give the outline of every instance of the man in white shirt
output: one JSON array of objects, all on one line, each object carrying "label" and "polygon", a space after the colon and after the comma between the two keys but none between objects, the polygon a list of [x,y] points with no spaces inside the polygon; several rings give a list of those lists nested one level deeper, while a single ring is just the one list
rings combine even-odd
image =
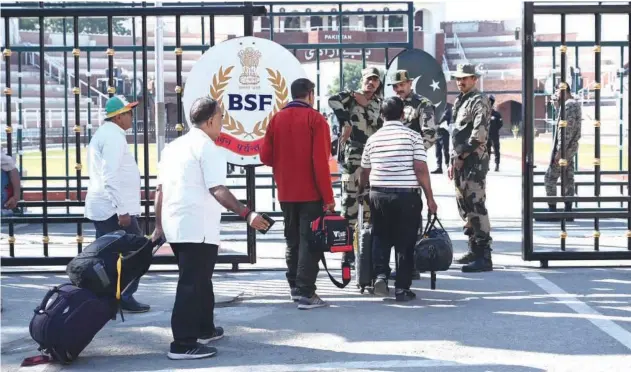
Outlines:
[{"label": "man in white shirt", "polygon": [[209,342],[222,338],[224,334],[223,328],[215,326],[213,313],[215,302],[212,283],[212,276],[217,258],[220,241],[221,206],[245,218],[249,225],[258,230],[270,228],[266,220],[240,203],[225,186],[227,165],[224,153],[214,142],[220,135],[223,115],[221,108],[216,101],[209,97],[203,97],[196,100],[191,107],[190,116],[193,125],[188,133],[168,144],[162,152],[158,175],[158,183],[155,196],[156,230],[153,235],[154,241],[164,236],[169,243],[178,262],[179,277],[171,323],[174,340],[171,344],[168,358],[177,360],[206,358],[216,354],[217,348],[206,346]]},{"label": "man in white shirt", "polygon": [[[132,110],[139,102],[128,103],[124,96],[113,96],[106,103],[106,116],[105,123],[99,127],[89,144],[88,153],[89,184],[85,204],[85,216],[93,222],[96,230],[96,238],[117,230],[124,230],[129,234],[144,235],[137,221],[137,216],[141,214],[140,191],[141,183],[139,169],[134,157],[129,148],[125,132],[132,127],[133,114]],[[137,302],[133,295],[138,289],[139,279],[131,283],[121,296],[121,309],[130,312],[148,312],[151,306]]]}]

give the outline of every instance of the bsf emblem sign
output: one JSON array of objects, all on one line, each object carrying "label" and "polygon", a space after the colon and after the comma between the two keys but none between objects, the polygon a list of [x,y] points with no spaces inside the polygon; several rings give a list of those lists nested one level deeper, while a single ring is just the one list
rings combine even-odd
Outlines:
[{"label": "bsf emblem sign", "polygon": [[260,165],[259,155],[268,124],[273,116],[291,100],[290,87],[294,80],[307,77],[297,57],[282,46],[270,40],[253,37],[242,37],[225,41],[208,50],[193,67],[187,78],[183,99],[183,104],[187,121],[190,125],[189,111],[194,100],[207,94],[218,101],[223,114],[223,122],[222,133],[215,143],[226,150],[228,162],[239,166]]}]

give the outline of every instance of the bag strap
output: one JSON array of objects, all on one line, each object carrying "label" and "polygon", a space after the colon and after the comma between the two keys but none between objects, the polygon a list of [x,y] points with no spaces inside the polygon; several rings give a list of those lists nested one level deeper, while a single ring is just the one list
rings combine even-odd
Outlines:
[{"label": "bag strap", "polygon": [[122,263],[123,257],[122,253],[119,253],[119,256],[117,262],[117,277],[116,298],[117,302],[118,310],[121,316],[122,321],[124,322],[124,316],[122,311],[121,302],[121,287],[122,267]]},{"label": "bag strap", "polygon": [[[342,283],[338,282],[330,273],[327,266],[326,261],[326,259],[324,253],[322,253],[321,260],[326,271],[332,283],[337,287],[341,289],[345,288],[350,282],[351,281],[350,270],[350,264],[343,262],[342,265],[343,276],[342,277]],[[345,270],[348,270],[348,274],[350,274],[346,277],[346,279],[344,274]]]}]

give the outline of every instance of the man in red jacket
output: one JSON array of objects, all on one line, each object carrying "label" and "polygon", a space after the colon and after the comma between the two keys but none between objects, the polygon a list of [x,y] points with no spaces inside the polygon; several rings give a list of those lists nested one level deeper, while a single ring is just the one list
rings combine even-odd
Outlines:
[{"label": "man in red jacket", "polygon": [[320,255],[310,251],[308,244],[311,222],[320,216],[324,210],[334,211],[335,204],[328,161],[331,153],[331,144],[329,126],[324,116],[312,108],[315,101],[314,91],[315,85],[310,80],[302,78],[293,82],[291,86],[292,101],[273,117],[268,126],[260,155],[262,163],[272,167],[275,181],[278,188],[278,197],[283,213],[287,246],[286,253],[287,272],[286,276],[290,287],[291,299],[298,302],[298,309],[310,309],[327,306],[326,302],[320,299],[316,292],[316,281],[319,270]]}]

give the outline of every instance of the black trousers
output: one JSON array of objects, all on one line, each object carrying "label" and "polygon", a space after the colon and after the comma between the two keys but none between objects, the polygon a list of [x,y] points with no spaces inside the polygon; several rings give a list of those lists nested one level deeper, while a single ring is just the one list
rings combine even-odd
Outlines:
[{"label": "black trousers", "polygon": [[319,262],[322,255],[314,253],[310,250],[308,240],[311,233],[311,222],[321,216],[323,211],[323,205],[321,201],[314,202],[280,202],[283,213],[284,221],[284,233],[287,245],[286,252],[286,258],[287,270],[286,275],[290,288],[297,288],[301,296],[306,297],[311,297],[316,291],[316,281],[319,270]]},{"label": "black trousers", "polygon": [[499,135],[497,136],[489,136],[487,143],[487,152],[489,153],[489,157],[490,157],[491,151],[495,154],[495,164],[498,165],[500,164],[500,139]]},{"label": "black trousers", "polygon": [[372,250],[374,259],[373,266],[375,278],[387,279],[389,274],[389,260],[391,247],[394,246],[396,255],[397,269],[395,288],[400,289],[409,289],[412,282],[412,273],[414,265],[414,247],[417,241],[422,209],[422,199],[418,191],[408,192],[385,192],[377,191],[373,188],[370,192],[370,203],[372,223]]},{"label": "black trousers", "polygon": [[217,259],[218,251],[218,245],[200,243],[170,243],[177,260],[179,269],[179,276],[174,307],[172,313],[171,322],[174,344],[186,346],[196,345],[198,338],[211,335],[215,332],[214,315],[215,298],[213,290],[212,277]]},{"label": "black trousers", "polygon": [[438,168],[442,168],[443,158],[444,153],[444,161],[445,165],[449,166],[450,154],[449,155],[450,143],[450,135],[448,131],[442,128],[439,128],[437,133],[438,137],[436,143],[436,147],[435,152],[436,150],[437,164]]}]

